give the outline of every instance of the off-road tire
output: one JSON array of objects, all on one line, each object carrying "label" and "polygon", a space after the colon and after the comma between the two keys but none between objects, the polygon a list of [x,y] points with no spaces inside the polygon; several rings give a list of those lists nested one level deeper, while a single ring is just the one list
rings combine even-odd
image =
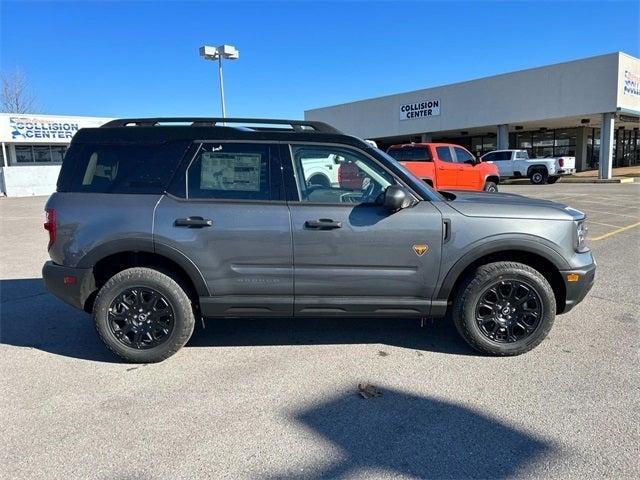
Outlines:
[{"label": "off-road tire", "polygon": [[[136,363],[152,363],[164,360],[173,355],[188,342],[193,332],[195,321],[194,311],[190,300],[182,287],[170,276],[155,269],[139,267],[135,267],[121,271],[109,279],[100,290],[94,303],[93,316],[96,329],[99,336],[108,348],[116,355],[129,362]],[[133,287],[145,287],[153,289],[165,297],[173,310],[173,329],[167,339],[162,343],[152,348],[144,349],[138,349],[125,345],[119,341],[109,327],[108,316],[108,309],[115,298],[124,290]]]},{"label": "off-road tire", "polygon": [[542,168],[536,168],[531,171],[529,175],[530,183],[535,185],[539,185],[546,184],[548,180],[548,173],[546,169]]},{"label": "off-road tire", "polygon": [[498,188],[496,183],[495,182],[487,181],[484,186],[483,190],[486,192],[494,193],[498,192]]},{"label": "off-road tire", "polygon": [[549,184],[553,184],[557,182],[558,181],[560,177],[558,176],[549,176],[547,179],[547,183]]},{"label": "off-road tire", "polygon": [[[496,262],[481,266],[466,277],[459,289],[453,305],[453,320],[457,330],[467,343],[477,351],[494,356],[512,356],[522,354],[532,349],[541,343],[547,335],[552,327],[555,318],[556,308],[555,295],[549,283],[541,273],[527,265],[515,262]],[[511,279],[524,281],[533,287],[540,298],[542,303],[542,309],[541,320],[537,327],[529,336],[511,343],[503,343],[491,340],[482,333],[475,319],[476,305],[486,288],[503,279]]]}]

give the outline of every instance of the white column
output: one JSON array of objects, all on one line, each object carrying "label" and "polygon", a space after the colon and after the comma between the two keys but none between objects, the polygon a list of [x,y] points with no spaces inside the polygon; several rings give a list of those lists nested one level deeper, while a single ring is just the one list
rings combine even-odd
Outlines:
[{"label": "white column", "polygon": [[7,153],[7,150],[3,141],[1,144],[1,148],[2,150],[4,167],[8,167],[8,163],[9,161]]},{"label": "white column", "polygon": [[615,117],[613,113],[604,113],[602,116],[602,126],[600,132],[599,172],[599,179],[610,179],[612,176],[612,160],[614,136],[614,125]]},{"label": "white column", "polygon": [[428,143],[432,142],[432,138],[431,134],[430,134],[425,133],[421,134],[421,142],[424,143]]},{"label": "white column", "polygon": [[587,157],[588,149],[588,132],[586,127],[581,126],[577,128],[576,146],[575,157],[575,161],[576,171],[580,172],[588,169],[588,161]]},{"label": "white column", "polygon": [[509,148],[509,143],[508,124],[498,125],[497,140],[497,150],[504,150]]}]

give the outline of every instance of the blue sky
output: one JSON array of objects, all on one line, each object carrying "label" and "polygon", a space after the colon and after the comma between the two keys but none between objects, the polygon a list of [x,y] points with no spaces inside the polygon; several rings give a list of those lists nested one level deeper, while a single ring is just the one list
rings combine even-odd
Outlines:
[{"label": "blue sky", "polygon": [[0,68],[4,71],[19,67],[26,72],[43,113],[120,116],[218,115],[220,110],[215,63],[201,60],[197,52],[199,45],[229,43],[239,47],[241,59],[226,64],[225,79],[228,116],[240,116],[301,118],[306,109],[470,79],[616,51],[640,56],[640,2],[516,2],[500,1],[478,2],[230,2],[37,2],[0,0]]}]

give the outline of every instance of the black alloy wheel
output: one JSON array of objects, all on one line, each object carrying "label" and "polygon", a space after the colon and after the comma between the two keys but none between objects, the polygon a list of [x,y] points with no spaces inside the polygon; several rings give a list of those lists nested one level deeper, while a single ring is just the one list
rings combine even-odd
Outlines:
[{"label": "black alloy wheel", "polygon": [[174,311],[168,299],[156,290],[146,287],[131,287],[125,289],[113,299],[108,310],[108,324],[110,330],[119,342],[128,347],[138,349],[150,349],[162,344],[170,337],[174,327]]},{"label": "black alloy wheel", "polygon": [[532,335],[538,327],[544,314],[543,304],[540,295],[533,286],[521,280],[509,279],[504,279],[486,288],[480,296],[475,309],[475,319],[482,334],[491,341],[501,343],[511,343],[523,340]]}]

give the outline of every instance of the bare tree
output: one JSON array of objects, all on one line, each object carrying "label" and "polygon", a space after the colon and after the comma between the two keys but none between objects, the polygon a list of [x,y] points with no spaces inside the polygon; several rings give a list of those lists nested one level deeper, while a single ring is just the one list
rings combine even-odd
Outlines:
[{"label": "bare tree", "polygon": [[2,86],[0,111],[8,113],[17,113],[21,114],[28,113],[33,113],[36,108],[36,100],[30,89],[26,75],[23,70],[18,68],[13,71],[8,73],[4,72],[0,74]]}]

